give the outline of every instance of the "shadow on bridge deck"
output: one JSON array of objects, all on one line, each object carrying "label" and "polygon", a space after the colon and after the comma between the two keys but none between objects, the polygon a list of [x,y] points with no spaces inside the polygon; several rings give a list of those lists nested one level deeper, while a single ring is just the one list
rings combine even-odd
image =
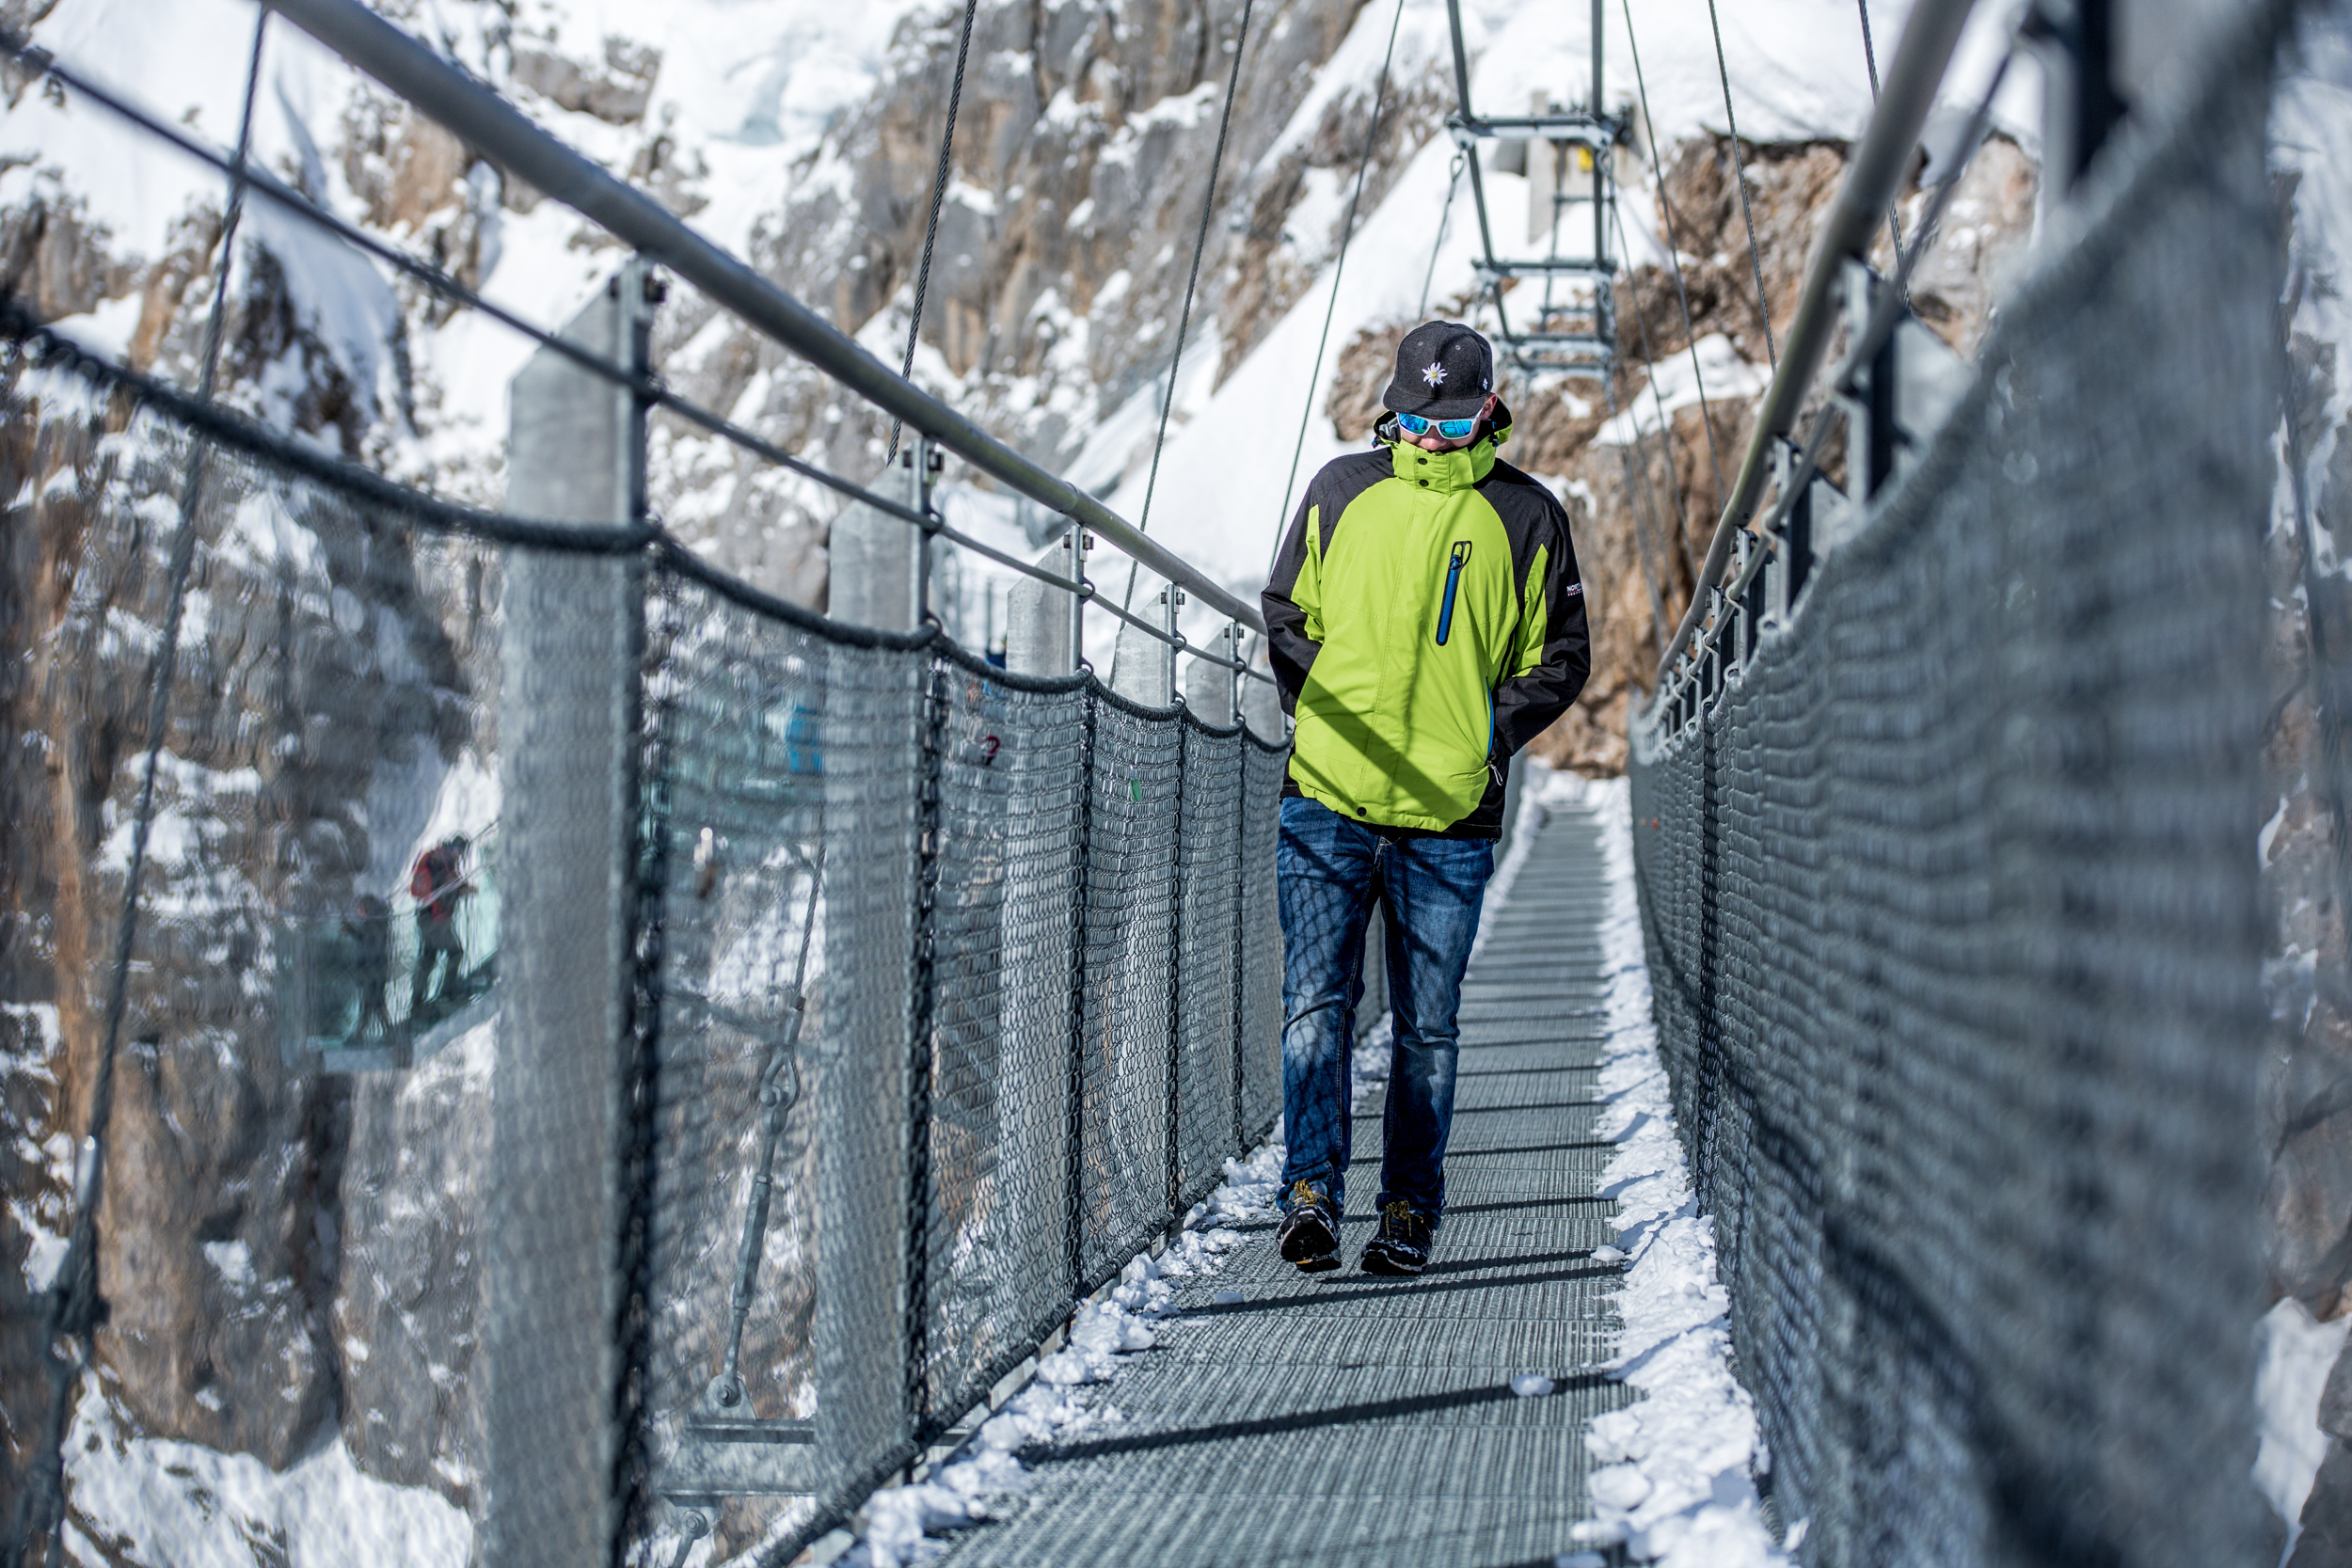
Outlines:
[{"label": "shadow on bridge deck", "polygon": [[[1126,1420],[1050,1454],[1030,1456],[1036,1482],[999,1520],[956,1536],[943,1561],[956,1566],[1131,1563],[1174,1568],[1549,1564],[1573,1547],[1570,1527],[1588,1515],[1583,1433],[1592,1417],[1627,1402],[1628,1391],[1597,1370],[1613,1341],[1612,1267],[1591,1261],[1592,1249],[1611,1240],[1613,1203],[1594,1196],[1610,1148],[1596,1136],[1597,1003],[1603,991],[1595,927],[1602,907],[1600,838],[1589,816],[1563,811],[1544,827],[1467,982],[1456,1117],[1448,1164],[1449,1214],[1429,1273],[1409,1282],[1365,1275],[1353,1263],[1375,1222],[1359,1211],[1343,1227],[1347,1269],[1313,1279],[1297,1274],[1262,1235],[1223,1272],[1184,1291],[1155,1348],[1136,1357],[1108,1396]],[[1359,1115],[1350,1194],[1361,1212],[1377,1190],[1381,1123],[1377,1093]],[[1540,1371],[1560,1385],[1549,1397],[1515,1398],[1511,1378]]]}]

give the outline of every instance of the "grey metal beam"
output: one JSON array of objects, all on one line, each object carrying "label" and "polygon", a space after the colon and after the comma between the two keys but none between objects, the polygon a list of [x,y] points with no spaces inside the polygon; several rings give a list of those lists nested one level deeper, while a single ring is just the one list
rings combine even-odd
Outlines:
[{"label": "grey metal beam", "polygon": [[872,404],[921,431],[1005,485],[1082,524],[1155,574],[1180,584],[1222,614],[1263,634],[1261,610],[1146,536],[1088,494],[1012,450],[945,403],[916,388],[738,257],[706,238],[644,194],[543,130],[485,84],[355,0],[265,0],[271,8],[469,144],[490,156],[536,189],[586,216]]},{"label": "grey metal beam", "polygon": [[1572,276],[1613,277],[1617,270],[1614,261],[1568,258],[1489,259],[1473,257],[1472,264],[1475,271],[1484,275],[1500,277],[1526,276]]},{"label": "grey metal beam", "polygon": [[1482,116],[1461,113],[1449,117],[1446,124],[1457,137],[1537,136],[1597,148],[1613,147],[1620,130],[1616,122],[1591,115],[1572,112],[1553,115]]},{"label": "grey metal beam", "polygon": [[1889,204],[1896,195],[1975,0],[1920,0],[1912,12],[1879,98],[1879,102],[1814,249],[1795,319],[1784,341],[1779,364],[1697,579],[1699,590],[1660,661],[1653,690],[1658,690],[1708,612],[1708,586],[1718,584],[1729,561],[1734,539],[1752,517],[1772,467],[1772,443],[1789,432],[1832,341],[1839,317],[1840,265],[1847,257],[1865,255]]}]

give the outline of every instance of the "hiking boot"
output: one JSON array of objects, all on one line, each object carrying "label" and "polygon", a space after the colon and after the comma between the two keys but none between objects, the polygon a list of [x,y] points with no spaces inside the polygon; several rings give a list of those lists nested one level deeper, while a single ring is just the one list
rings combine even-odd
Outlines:
[{"label": "hiking boot", "polygon": [[1281,1257],[1308,1274],[1326,1272],[1340,1267],[1337,1228],[1338,1216],[1329,1197],[1312,1182],[1300,1180],[1294,1183],[1286,1214],[1277,1234]]},{"label": "hiking boot", "polygon": [[1365,1272],[1377,1275],[1406,1276],[1420,1275],[1428,1263],[1435,1227],[1435,1218],[1403,1199],[1396,1199],[1385,1206],[1378,1233],[1366,1246],[1359,1264]]}]

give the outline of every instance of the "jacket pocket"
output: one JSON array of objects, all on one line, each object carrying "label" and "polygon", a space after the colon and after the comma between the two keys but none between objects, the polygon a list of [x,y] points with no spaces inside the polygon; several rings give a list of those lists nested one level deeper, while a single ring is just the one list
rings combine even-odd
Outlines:
[{"label": "jacket pocket", "polygon": [[1443,646],[1448,642],[1461,574],[1471,553],[1471,542],[1458,541],[1453,544],[1443,589],[1441,607],[1435,638],[1437,645]]}]

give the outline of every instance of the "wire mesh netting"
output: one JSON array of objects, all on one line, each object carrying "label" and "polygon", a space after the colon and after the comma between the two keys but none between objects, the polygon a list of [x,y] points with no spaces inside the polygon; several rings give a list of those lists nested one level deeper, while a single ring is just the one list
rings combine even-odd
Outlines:
[{"label": "wire mesh netting", "polygon": [[2189,120],[2111,174],[2091,223],[2005,308],[1974,388],[1915,471],[1820,565],[1793,616],[1685,727],[1636,726],[1635,840],[1661,1039],[1703,1209],[1714,1214],[1742,1372],[1762,1408],[1781,1519],[1809,1519],[1805,1560],[1836,1565],[1943,1562],[2203,1564],[2255,1560],[2250,1325],[2260,1308],[2256,1055],[2262,1037],[2256,873],[2264,609],[2257,554],[2270,507],[2277,277],[2263,162],[2267,50],[2242,49]]},{"label": "wire mesh netting", "polygon": [[[246,1465],[335,1467],[342,1502],[304,1516],[353,1560],[430,1560],[514,1541],[675,1544],[687,1508],[735,1548],[804,1539],[976,1405],[1095,1289],[1208,1192],[1279,1109],[1272,844],[1283,753],[1242,731],[1125,704],[1090,679],[1013,676],[930,634],[860,634],[739,588],[655,547],[539,547],[461,537],[193,440],[161,418],[12,360],[0,464],[29,526],[11,534],[8,758],[4,1055],[8,1189],[30,1251],[0,1273],[0,1366],[10,1544],[55,1505],[73,1560],[190,1535]],[[169,625],[182,588],[104,1156],[94,1375],[75,1375],[46,1288],[65,1250],[148,755],[146,680]],[[584,1518],[539,1478],[586,1474],[610,1506]]]}]

